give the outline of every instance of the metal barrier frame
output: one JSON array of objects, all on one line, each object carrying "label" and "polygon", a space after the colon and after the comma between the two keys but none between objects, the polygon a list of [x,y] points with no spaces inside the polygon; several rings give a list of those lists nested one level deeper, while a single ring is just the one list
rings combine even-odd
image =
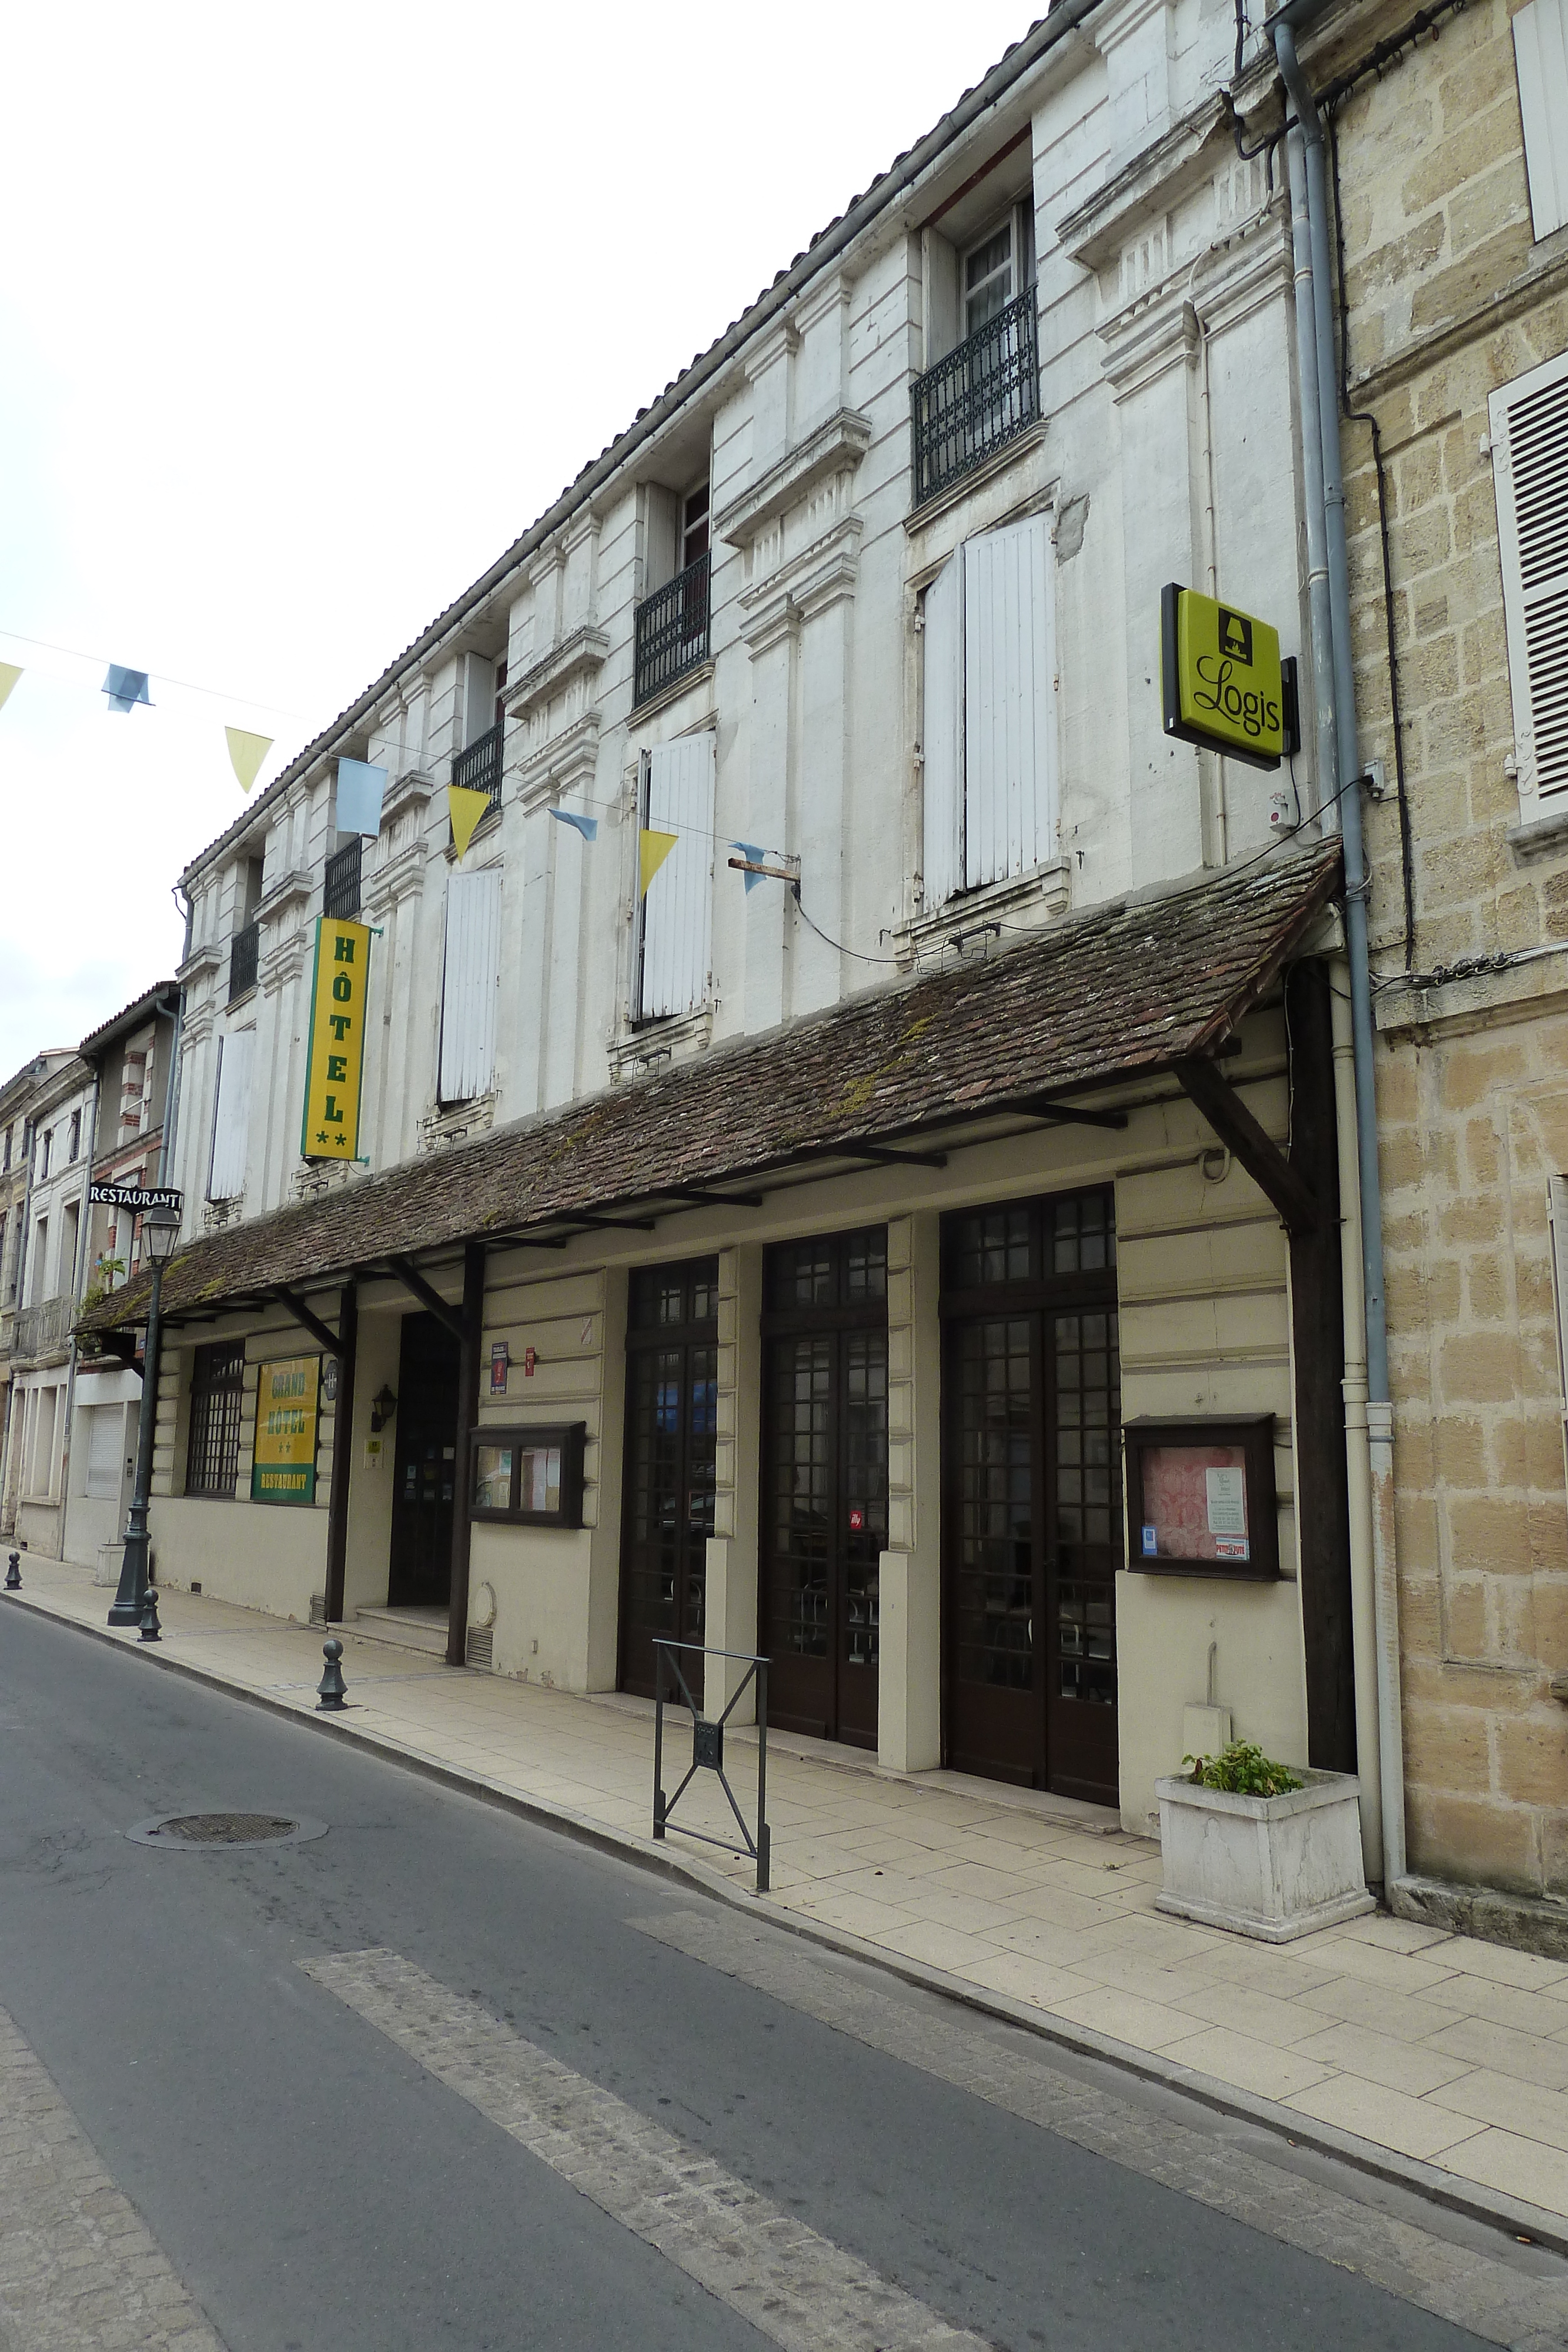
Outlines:
[{"label": "metal barrier frame", "polygon": [[[737,1821],[747,1853],[756,1862],[758,1893],[769,1890],[770,1837],[766,1817],[767,1701],[768,1660],[764,1656],[707,1649],[703,1645],[654,1637],[655,1692],[653,1837],[662,1842],[674,1809],[700,1769],[716,1771]],[[758,1696],[758,1766],[756,1837],[754,1841],[723,1769],[723,1733],[725,1725],[754,1678]],[[693,1724],[693,1761],[673,1796],[666,1799],[662,1782],[666,1654],[678,1687],[679,1698],[690,1711]],[[675,1652],[747,1664],[747,1671],[719,1717],[708,1719],[692,1695]],[[733,1842],[682,1826],[680,1833],[728,1850]]]}]

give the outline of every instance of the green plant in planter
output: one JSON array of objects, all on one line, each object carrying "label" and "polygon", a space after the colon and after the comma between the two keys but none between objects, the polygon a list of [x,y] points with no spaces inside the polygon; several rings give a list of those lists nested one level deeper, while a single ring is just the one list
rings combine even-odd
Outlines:
[{"label": "green plant in planter", "polygon": [[1270,1798],[1301,1789],[1303,1782],[1285,1766],[1266,1758],[1257,1745],[1235,1739],[1217,1758],[1185,1756],[1182,1762],[1190,1767],[1192,1782],[1227,1792]]}]

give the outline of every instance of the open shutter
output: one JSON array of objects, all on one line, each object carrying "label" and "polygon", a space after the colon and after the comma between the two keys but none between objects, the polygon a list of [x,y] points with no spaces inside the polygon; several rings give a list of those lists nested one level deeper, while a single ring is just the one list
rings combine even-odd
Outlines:
[{"label": "open shutter", "polygon": [[1564,0],[1531,0],[1511,20],[1534,239],[1538,242],[1568,221],[1568,12]]},{"label": "open shutter", "polygon": [[1531,803],[1568,789],[1568,357],[1559,357],[1490,394],[1490,410],[1519,786],[1522,802]]},{"label": "open shutter", "polygon": [[706,1003],[710,985],[716,756],[716,732],[706,729],[655,748],[647,756],[644,824],[651,830],[675,833],[677,842],[655,875],[642,903],[640,1017],[646,1019],[685,1013]]},{"label": "open shutter", "polygon": [[455,871],[448,877],[439,1084],[442,1103],[463,1102],[484,1095],[491,1089],[494,1075],[497,1003],[499,981],[501,868],[492,867],[471,872]]},{"label": "open shutter", "polygon": [[207,1198],[221,1202],[238,1197],[244,1191],[246,1168],[251,1090],[256,1032],[253,1026],[226,1034],[220,1041],[218,1080]]},{"label": "open shutter", "polygon": [[971,887],[1023,873],[1055,853],[1056,803],[1051,543],[1047,519],[1041,515],[965,542],[965,883]]},{"label": "open shutter", "polygon": [[936,908],[956,894],[962,883],[963,763],[962,552],[949,559],[925,593],[923,623],[924,671],[923,760],[923,894],[925,907]]}]

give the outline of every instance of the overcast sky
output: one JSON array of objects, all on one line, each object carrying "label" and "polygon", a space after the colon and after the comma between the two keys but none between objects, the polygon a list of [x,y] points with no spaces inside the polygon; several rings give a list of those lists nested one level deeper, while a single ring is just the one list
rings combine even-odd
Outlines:
[{"label": "overcast sky", "polygon": [[[970,87],[1042,9],[1003,0],[804,0],[766,8],[685,0],[590,7],[313,0],[311,5],[112,7],[21,10],[7,26],[0,209],[10,226],[0,272],[0,656],[26,668],[0,718],[0,1079],[43,1045],[69,1045],[175,966],[182,936],[170,889],[181,869],[244,805],[225,752],[225,722],[276,737],[263,784],[546,507],[563,486],[872,179]],[[111,715],[99,690],[108,660],[152,672],[154,709]]]}]

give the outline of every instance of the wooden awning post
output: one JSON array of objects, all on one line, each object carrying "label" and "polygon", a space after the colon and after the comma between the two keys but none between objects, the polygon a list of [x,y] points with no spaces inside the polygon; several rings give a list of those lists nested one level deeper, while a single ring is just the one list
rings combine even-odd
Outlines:
[{"label": "wooden awning post", "polygon": [[349,1501],[353,1437],[354,1381],[357,1354],[357,1288],[350,1280],[341,1290],[339,1312],[339,1331],[334,1343],[338,1370],[338,1386],[334,1407],[334,1436],[327,1538],[324,1613],[328,1624],[341,1623],[344,1614]]},{"label": "wooden awning post", "polygon": [[465,1249],[457,1398],[449,1620],[446,1662],[452,1666],[465,1664],[471,1531],[468,1507],[472,1476],[470,1434],[477,1412],[486,1252],[483,1243],[469,1243]]}]

